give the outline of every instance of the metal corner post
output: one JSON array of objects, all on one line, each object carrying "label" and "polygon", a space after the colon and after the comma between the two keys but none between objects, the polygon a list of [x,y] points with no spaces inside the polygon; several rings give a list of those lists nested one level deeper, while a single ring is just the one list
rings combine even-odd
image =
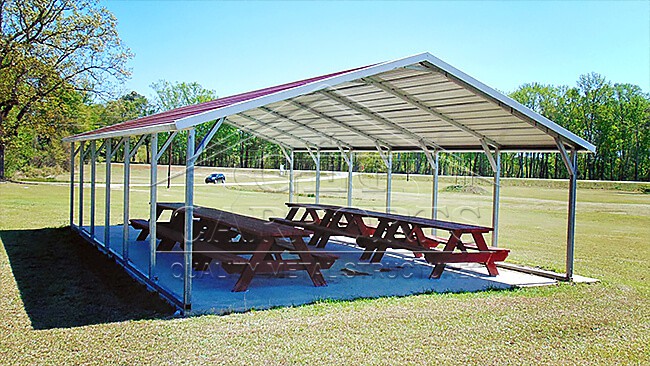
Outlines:
[{"label": "metal corner post", "polygon": [[156,276],[155,275],[156,259],[157,239],[157,172],[158,168],[157,164],[158,158],[158,133],[151,134],[150,143],[150,196],[149,241],[149,251],[150,255],[149,262],[149,268],[148,275],[150,280],[154,281]]},{"label": "metal corner post", "polygon": [[574,148],[571,152],[571,163],[569,191],[568,214],[567,237],[566,269],[566,276],[568,281],[572,281],[574,273],[574,260],[575,238],[576,210],[577,180],[578,173],[577,170],[577,154]]},{"label": "metal corner post", "polygon": [[105,201],[104,234],[104,245],[107,251],[110,249],[110,232],[111,228],[110,221],[111,190],[111,165],[113,153],[112,148],[112,139],[108,138],[106,141],[106,164],[105,191]]},{"label": "metal corner post", "polygon": [[83,191],[84,177],[84,154],[85,156],[84,147],[84,142],[81,142],[79,150],[79,191],[79,208],[78,206],[79,212],[79,229],[83,231],[83,223],[84,201]]},{"label": "metal corner post", "polygon": [[130,180],[130,142],[129,137],[125,137],[123,146],[124,152],[124,164],[123,205],[123,228],[122,251],[122,259],[128,264],[128,253],[129,231],[129,220]]},{"label": "metal corner post", "polygon": [[565,278],[568,282],[573,280],[574,268],[575,230],[576,214],[577,176],[578,178],[577,157],[577,153],[575,147],[572,147],[570,155],[568,153],[563,141],[558,137],[556,141],[557,146],[563,161],[567,169],[569,176],[569,194],[568,203],[567,232],[566,255],[566,271]]},{"label": "metal corner post", "polygon": [[187,141],[186,162],[185,187],[185,214],[184,237],[184,277],[183,298],[184,310],[191,310],[192,286],[192,257],[193,235],[193,213],[194,209],[193,205],[194,185],[195,144],[195,128],[188,129]]},{"label": "metal corner post", "polygon": [[91,181],[90,212],[90,233],[91,239],[95,240],[95,217],[96,205],[95,201],[96,195],[96,160],[97,156],[96,141],[92,140],[90,144],[91,162]]},{"label": "metal corner post", "polygon": [[75,143],[71,141],[70,150],[70,200],[69,205],[70,203],[69,213],[70,217],[69,219],[71,228],[74,224],[74,185],[75,187],[74,178],[75,166],[74,162],[75,158]]}]

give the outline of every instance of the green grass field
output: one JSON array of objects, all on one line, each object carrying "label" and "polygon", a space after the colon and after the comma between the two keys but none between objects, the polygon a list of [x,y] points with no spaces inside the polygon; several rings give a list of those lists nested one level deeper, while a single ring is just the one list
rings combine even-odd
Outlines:
[{"label": "green grass field", "polygon": [[[343,302],[323,302],[306,306],[229,315],[173,318],[172,310],[63,227],[68,224],[68,186],[63,183],[15,184],[0,184],[0,309],[0,362],[13,364],[68,363],[229,363],[300,364],[309,363],[350,364],[440,363],[451,364],[650,364],[650,195],[602,184],[598,189],[579,188],[576,237],[576,273],[602,280],[599,284],[583,285],[562,284],[552,287],[463,294],[437,294]],[[565,182],[504,181],[501,200],[500,245],[511,249],[510,261],[561,271],[564,265],[567,194]],[[196,173],[196,203],[260,217],[283,216],[287,177],[274,172],[224,169],[229,182],[241,185],[204,185],[201,180],[211,169],[201,168]],[[444,189],[450,185],[471,183],[469,178],[441,178],[439,218],[490,225],[491,194],[473,194]],[[393,187],[393,212],[430,216],[431,178],[395,176]],[[354,206],[383,209],[385,182],[381,176],[357,175],[354,182]],[[148,217],[148,166],[135,166],[132,174],[131,217]],[[346,180],[330,173],[323,177],[321,203],[345,204]],[[296,178],[297,201],[313,201],[313,174],[298,172]],[[159,201],[183,200],[183,176],[172,179],[172,189],[159,188]],[[112,224],[122,223],[122,187],[112,186]],[[97,188],[98,222],[103,223],[104,188]],[[121,182],[121,166],[113,166],[113,182]],[[473,182],[490,191],[487,180]],[[103,183],[104,169],[98,167],[98,181]],[[86,204],[90,199],[89,188],[84,190]],[[162,167],[158,177],[165,178],[166,170]],[[87,207],[84,220],[90,220]]]}]

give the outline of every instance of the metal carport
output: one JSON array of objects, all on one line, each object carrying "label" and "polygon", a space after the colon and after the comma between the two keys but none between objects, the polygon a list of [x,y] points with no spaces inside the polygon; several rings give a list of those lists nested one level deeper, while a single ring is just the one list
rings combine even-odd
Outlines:
[{"label": "metal carport", "polygon": [[[436,218],[438,155],[445,152],[485,152],[494,171],[492,222],[494,229],[492,241],[496,247],[498,240],[500,152],[559,152],[570,174],[565,278],[572,281],[575,221],[577,170],[576,158],[579,151],[596,152],[593,145],[546,118],[467,75],[428,53],[424,53],[398,60],[376,64],[249,92],[172,110],[65,138],[71,144],[70,224],[101,248],[109,249],[109,237],[101,239],[95,236],[95,167],[98,153],[104,148],[107,162],[107,202],[110,202],[110,163],[120,143],[124,149],[124,235],[120,263],[135,276],[184,309],[191,307],[192,219],[194,164],[221,125],[225,123],[281,146],[290,168],[289,200],[293,200],[293,155],[298,152],[308,153],[315,161],[317,169],[315,201],[319,201],[320,152],[341,152],[348,166],[348,206],[352,198],[352,162],[356,151],[378,151],[387,167],[386,209],[390,211],[392,155],[394,151],[416,151],[425,153],[433,172],[432,217]],[[184,292],[181,300],[157,287],[155,282],[156,238],[151,234],[149,273],[139,273],[129,266],[127,249],[129,210],[129,163],[136,150],[146,139],[150,139],[152,163],[150,199],[151,217],[155,218],[157,175],[157,161],[180,130],[188,130],[187,147],[185,203],[189,211],[185,225]],[[78,189],[83,191],[83,163],[88,156],[91,163],[91,197],[90,230],[83,229],[83,194],[79,200],[79,223],[74,223],[74,159],[79,153],[81,176]],[[195,126],[216,121],[207,134],[196,144]],[[160,133],[166,133],[167,139],[159,150],[158,138]],[[109,226],[110,204],[106,204],[105,224]],[[141,136],[134,147],[130,145],[131,136]],[[155,234],[155,220],[151,220],[151,232]],[[78,142],[80,146],[75,151],[74,144]]]}]

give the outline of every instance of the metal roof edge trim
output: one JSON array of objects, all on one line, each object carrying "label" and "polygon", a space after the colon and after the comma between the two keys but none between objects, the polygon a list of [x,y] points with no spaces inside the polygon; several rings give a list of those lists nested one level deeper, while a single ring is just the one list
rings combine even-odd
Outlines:
[{"label": "metal roof edge trim", "polygon": [[566,140],[575,144],[593,153],[596,151],[596,147],[592,144],[576,135],[570,131],[509,97],[501,93],[434,56],[428,53],[425,53],[427,61],[437,68],[453,76],[462,82],[476,89],[480,92],[516,110],[535,122],[540,124],[549,129],[555,132]]},{"label": "metal roof edge trim", "polygon": [[143,127],[126,130],[109,131],[97,134],[85,135],[77,135],[66,137],[61,140],[64,142],[69,142],[84,141],[95,140],[104,138],[121,137],[149,134],[152,133],[164,132],[176,130],[174,123],[167,123],[169,124],[147,126]]}]

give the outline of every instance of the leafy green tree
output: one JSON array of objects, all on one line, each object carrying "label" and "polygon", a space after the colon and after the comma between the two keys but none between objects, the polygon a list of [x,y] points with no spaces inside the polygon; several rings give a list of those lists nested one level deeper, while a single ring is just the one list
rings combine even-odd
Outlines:
[{"label": "leafy green tree", "polygon": [[106,95],[111,89],[111,83],[122,80],[129,75],[124,63],[133,56],[123,45],[118,35],[114,16],[106,9],[98,6],[96,1],[90,0],[0,0],[0,180],[5,178],[4,156],[6,147],[25,125],[39,126],[42,133],[57,131],[59,127],[42,118],[43,114],[52,113],[66,103],[64,99],[75,91],[90,95]]}]

